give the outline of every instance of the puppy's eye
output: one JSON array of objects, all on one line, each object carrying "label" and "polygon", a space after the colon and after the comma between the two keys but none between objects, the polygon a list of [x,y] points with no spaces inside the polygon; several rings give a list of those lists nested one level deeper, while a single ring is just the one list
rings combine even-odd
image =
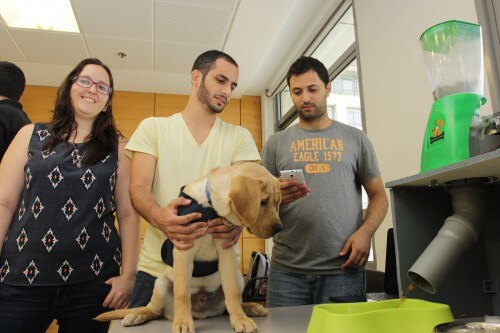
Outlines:
[{"label": "puppy's eye", "polygon": [[261,200],[261,206],[264,206],[268,204],[269,199],[265,199]]}]

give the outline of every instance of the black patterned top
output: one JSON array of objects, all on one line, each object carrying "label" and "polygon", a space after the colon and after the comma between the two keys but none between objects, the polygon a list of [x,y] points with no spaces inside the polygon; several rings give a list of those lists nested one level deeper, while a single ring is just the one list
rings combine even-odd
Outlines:
[{"label": "black patterned top", "polygon": [[121,252],[119,236],[114,223],[115,202],[113,197],[116,182],[118,159],[116,150],[94,165],[80,165],[85,152],[85,144],[59,143],[52,152],[43,149],[50,134],[45,124],[35,124],[28,151],[29,159],[25,166],[25,184],[19,202],[17,211],[14,215],[3,248],[0,259],[0,282],[11,285],[26,286],[50,286],[77,283],[95,279],[100,276],[109,274],[117,270],[121,264]]}]

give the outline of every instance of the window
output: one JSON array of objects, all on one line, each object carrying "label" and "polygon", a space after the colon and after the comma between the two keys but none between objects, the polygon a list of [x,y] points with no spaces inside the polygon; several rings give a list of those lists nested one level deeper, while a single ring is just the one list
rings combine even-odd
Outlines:
[{"label": "window", "polygon": [[352,6],[350,4],[340,18],[333,26],[324,38],[319,43],[315,48],[311,55],[311,56],[320,60],[328,67],[334,64],[338,59],[342,58],[343,54],[348,50],[355,41],[355,37],[354,22]]},{"label": "window", "polygon": [[475,3],[478,16],[478,21],[482,28],[483,34],[483,40],[485,51],[485,65],[486,73],[488,78],[491,101],[493,108],[493,112],[500,112],[500,95],[498,92],[500,88],[500,3],[496,0],[475,0]]},{"label": "window", "polygon": [[329,113],[330,117],[335,120],[360,129],[363,129],[362,121],[361,106],[357,67],[357,62],[355,58],[344,70],[331,81],[332,89],[327,101],[327,106],[336,112]]},{"label": "window", "polygon": [[290,91],[288,85],[286,85],[286,87],[279,93],[280,105],[279,109],[280,113],[280,117],[278,118],[282,118],[287,112],[293,108],[293,104],[292,100],[290,96]]},{"label": "window", "polygon": [[[328,69],[330,74],[332,89],[327,101],[328,114],[332,119],[363,129],[360,97],[360,88],[358,74],[358,64],[356,59],[357,47],[355,35],[353,11],[351,3],[348,1],[335,13],[327,26],[304,54],[309,55],[321,61]],[[281,130],[297,122],[297,113],[294,109],[285,77],[281,85],[281,88],[275,98],[277,109],[278,129]]]},{"label": "window", "polygon": [[347,124],[356,127],[361,127],[361,113],[359,109],[360,108],[350,108],[348,107],[346,111],[347,115]]}]

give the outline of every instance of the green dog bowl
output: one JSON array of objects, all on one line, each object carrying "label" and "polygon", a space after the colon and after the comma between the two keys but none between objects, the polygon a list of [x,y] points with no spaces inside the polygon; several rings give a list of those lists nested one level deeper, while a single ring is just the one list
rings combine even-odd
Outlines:
[{"label": "green dog bowl", "polygon": [[450,309],[448,305],[413,299],[407,299],[403,302],[399,299],[371,302],[349,303],[339,303],[323,304],[314,306],[308,328],[306,333],[428,333],[432,333],[435,326],[442,323],[453,321],[454,319]]}]

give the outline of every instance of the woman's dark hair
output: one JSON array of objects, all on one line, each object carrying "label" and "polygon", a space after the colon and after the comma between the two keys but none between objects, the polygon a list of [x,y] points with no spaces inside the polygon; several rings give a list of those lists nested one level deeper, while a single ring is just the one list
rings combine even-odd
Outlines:
[{"label": "woman's dark hair", "polygon": [[119,137],[123,135],[117,128],[113,117],[111,100],[113,95],[114,87],[113,78],[110,69],[98,59],[94,58],[89,58],[80,62],[66,77],[58,89],[52,120],[48,123],[51,135],[45,149],[53,150],[58,143],[69,141],[73,130],[77,130],[77,126],[74,115],[74,110],[71,101],[71,88],[74,82],[74,78],[80,74],[86,65],[98,65],[105,69],[109,76],[111,91],[106,107],[106,112],[100,112],[93,124],[91,132],[87,138],[85,154],[81,162],[86,165],[94,164],[100,160],[104,159],[109,153],[117,150]]},{"label": "woman's dark hair", "polygon": [[293,63],[289,69],[287,76],[287,81],[288,87],[290,84],[290,78],[293,76],[297,76],[305,73],[311,70],[316,72],[321,81],[324,83],[325,87],[329,84],[329,77],[328,72],[326,68],[323,63],[316,59],[311,57],[302,56]]}]

